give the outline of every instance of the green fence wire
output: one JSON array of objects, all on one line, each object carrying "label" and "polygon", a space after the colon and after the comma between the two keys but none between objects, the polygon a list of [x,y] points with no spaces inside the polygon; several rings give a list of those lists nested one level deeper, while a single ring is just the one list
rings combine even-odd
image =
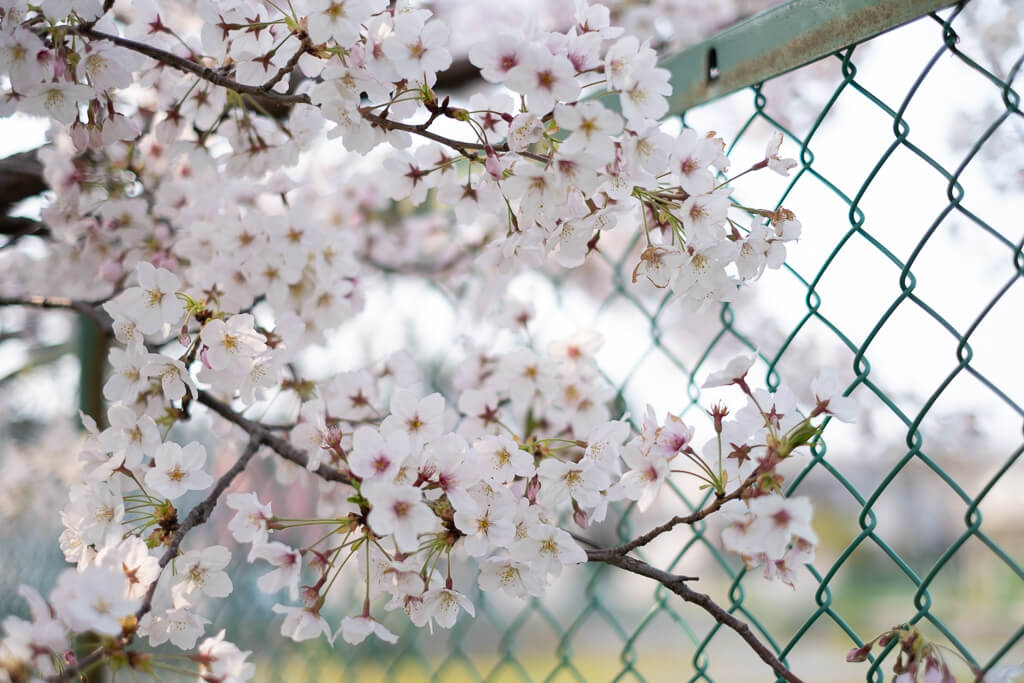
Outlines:
[{"label": "green fence wire", "polygon": [[[843,653],[902,621],[916,625],[979,668],[1024,659],[1024,575],[1019,530],[987,527],[981,509],[1024,452],[1018,429],[1024,414],[1004,376],[982,369],[973,341],[994,310],[1013,304],[1019,322],[1024,311],[1010,295],[1024,277],[1024,234],[1019,220],[984,220],[988,208],[974,205],[966,176],[988,145],[1024,130],[1019,94],[1012,86],[1022,67],[1023,54],[1003,74],[982,54],[967,54],[958,43],[966,8],[963,4],[925,16],[886,37],[891,42],[907,31],[931,36],[921,73],[898,99],[876,93],[857,70],[874,41],[846,47],[792,74],[778,97],[795,98],[792,84],[811,80],[832,89],[805,127],[787,120],[773,108],[773,79],[730,96],[753,110],[730,138],[736,148],[773,126],[799,149],[799,164],[774,202],[799,210],[797,195],[807,190],[831,195],[831,249],[814,267],[785,267],[789,298],[801,310],[778,344],[757,343],[743,320],[751,311],[738,305],[720,307],[716,332],[684,355],[676,341],[680,329],[667,298],[652,301],[628,283],[638,250],[636,241],[603,256],[611,288],[597,310],[598,323],[621,325],[624,310],[649,333],[649,344],[636,352],[629,370],[614,377],[624,406],[652,358],[677,367],[687,413],[699,415],[700,380],[721,358],[743,349],[759,351],[764,380],[771,389],[786,379],[786,368],[801,365],[808,339],[824,336],[841,349],[850,381],[847,393],[873,401],[902,432],[902,445],[870,460],[878,476],[864,476],[864,461],[832,456],[840,447],[832,427],[788,483],[790,493],[829,496],[815,504],[820,520],[831,504],[849,516],[834,553],[822,553],[801,579],[813,587],[791,594],[768,591],[757,571],[748,572],[720,551],[717,533],[701,522],[670,559],[648,557],[659,566],[680,571],[698,554],[706,563],[701,586],[742,619],[806,680],[884,680],[894,658],[891,645],[862,665],[844,664]],[[552,597],[523,606],[498,605],[493,597],[476,594],[477,618],[460,620],[452,632],[430,636],[408,628],[395,648],[378,644],[309,654],[309,648],[276,654],[261,675],[265,680],[672,680],[771,680],[765,665],[747,656],[739,639],[659,587],[647,585],[643,605],[623,596],[619,577],[606,567],[588,567],[560,582]],[[924,427],[940,398],[955,392],[970,377],[1017,427],[998,437],[1019,444],[995,458],[973,452],[956,472]],[[955,221],[965,250],[983,244],[999,254],[992,267],[1003,280],[998,290],[955,313],[925,294],[917,269],[937,234]],[[954,84],[934,83],[952,60],[967,78],[982,79],[999,105],[972,142],[955,154],[924,148],[915,135],[931,114],[913,107],[924,87],[946,88],[950,108],[960,97]],[[912,348],[952,348],[940,380],[925,397],[913,398],[891,387],[869,360],[895,321],[911,310],[921,334],[905,342]],[[869,171],[850,188],[829,176],[842,149],[821,143],[822,126],[851,99],[891,122],[887,139],[869,141],[882,151]],[[933,204],[913,207],[925,229],[917,231],[865,206],[895,157],[923,161],[922,173],[941,180],[946,190]],[[860,304],[875,320],[867,329],[846,329],[843,316],[830,309],[823,282],[839,261],[868,250],[861,281],[844,283],[845,288],[883,290]],[[880,502],[915,491],[960,514],[955,527],[910,499],[896,517]],[[959,596],[979,589],[980,582],[997,595],[987,614],[965,615]],[[607,542],[624,541],[645,528],[632,509],[622,509]],[[678,506],[695,509],[703,502],[682,486],[671,486]],[[557,297],[573,286],[573,274],[553,278]],[[937,534],[926,551],[909,542]],[[915,489],[907,482],[926,479],[933,488]],[[702,112],[691,109],[683,118],[689,123]],[[981,576],[966,575],[980,561]],[[863,131],[849,130],[854,145]]]}]

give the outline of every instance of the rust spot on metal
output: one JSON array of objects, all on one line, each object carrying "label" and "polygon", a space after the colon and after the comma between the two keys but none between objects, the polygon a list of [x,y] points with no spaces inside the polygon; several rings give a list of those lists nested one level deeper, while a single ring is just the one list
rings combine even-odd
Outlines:
[{"label": "rust spot on metal", "polygon": [[846,14],[829,20],[766,51],[732,65],[724,64],[729,45],[743,43],[747,31],[771,31],[780,20],[765,21],[759,26],[744,26],[742,31],[727,32],[687,51],[703,50],[701,57],[701,74],[707,74],[708,58],[712,44],[717,53],[720,71],[717,79],[695,78],[689,88],[678,92],[672,98],[672,112],[680,113],[691,107],[781,74],[814,61],[845,47],[868,39],[919,17],[938,8],[953,3],[919,0],[915,2],[881,2],[856,9]]}]

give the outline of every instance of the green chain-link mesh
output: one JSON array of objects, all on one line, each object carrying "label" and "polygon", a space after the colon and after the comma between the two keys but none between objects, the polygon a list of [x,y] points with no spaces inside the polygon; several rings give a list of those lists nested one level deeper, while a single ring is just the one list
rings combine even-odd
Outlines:
[{"label": "green chain-link mesh", "polygon": [[[957,27],[965,9],[961,6],[917,20],[932,27],[935,52],[895,109],[858,80],[857,60],[868,47],[851,46],[821,61],[840,65],[841,79],[805,135],[797,135],[769,109],[770,81],[747,90],[754,111],[732,138],[737,146],[754,126],[773,125],[799,146],[799,163],[777,205],[802,186],[824,188],[840,201],[834,220],[845,227],[819,269],[808,275],[787,266],[785,272],[803,291],[803,312],[774,353],[760,352],[769,389],[780,385],[780,362],[799,362],[797,346],[812,327],[821,327],[852,355],[850,392],[869,392],[902,426],[906,441],[877,482],[864,482],[851,474],[856,462],[830,459],[826,441],[819,442],[803,469],[790,479],[789,492],[804,493],[810,480],[831,482],[830,494],[856,524],[831,557],[823,558],[800,579],[817,587],[794,594],[763,593],[763,579],[720,552],[718,538],[701,522],[671,560],[648,558],[659,566],[680,571],[685,560],[700,554],[715,571],[703,570],[701,587],[743,620],[806,680],[884,680],[892,645],[863,665],[844,664],[843,654],[898,622],[919,623],[928,636],[952,648],[973,665],[988,668],[1020,645],[1024,580],[1020,563],[985,528],[979,507],[1024,451],[1024,443],[1012,451],[973,495],[924,450],[922,423],[938,399],[958,377],[971,376],[1020,420],[1024,412],[995,378],[973,367],[972,336],[993,309],[1024,276],[1024,245],[1019,224],[995,227],[968,208],[962,175],[990,139],[1001,127],[1023,125],[1019,95],[1012,87],[1024,56],[1001,78],[959,49]],[[647,584],[646,597],[626,600],[637,607],[624,616],[619,574],[600,565],[584,568],[558,584],[557,596],[510,608],[483,594],[472,595],[478,611],[475,619],[462,618],[453,631],[431,636],[409,627],[396,647],[372,644],[313,653],[304,645],[259,660],[262,680],[469,680],[504,681],[667,680],[771,680],[771,674],[734,635],[660,587]],[[951,216],[966,224],[970,240],[995,239],[1004,249],[1005,283],[966,326],[956,326],[920,296],[913,266],[942,223]],[[698,373],[707,374],[710,358],[758,347],[740,328],[738,307],[721,306],[718,332],[688,361],[666,339],[667,296],[653,308],[628,281],[638,250],[636,240],[618,254],[601,253],[614,287],[599,308],[598,318],[608,323],[625,308],[650,331],[649,346],[637,353],[631,370],[616,383],[621,406],[643,363],[655,355],[677,366],[693,413],[700,397]],[[912,141],[908,109],[941,60],[955,60],[998,90],[1003,108],[955,165],[944,164]],[[955,366],[920,406],[885,391],[867,359],[873,344],[898,309],[914,306],[955,339]],[[926,467],[963,505],[962,525],[927,562],[909,562],[885,536],[877,504],[903,472],[922,477]],[[912,154],[945,180],[945,200],[919,210],[935,219],[903,260],[885,243],[900,227],[873,215],[870,232],[862,201],[894,154]],[[819,284],[829,267],[855,242],[868,246],[898,270],[895,286],[866,336],[846,332],[824,310]],[[893,122],[885,152],[850,196],[820,170],[834,151],[816,143],[822,123],[846,98],[864,98]],[[964,554],[986,554],[1000,567],[1002,602],[981,620],[996,624],[991,634],[958,631],[958,614],[936,606],[958,583],[936,585],[943,570],[960,571]],[[628,507],[605,542],[625,541],[643,528]],[[874,592],[884,596],[885,613],[857,608],[861,597]],[[703,502],[672,485],[680,505],[693,510]],[[560,293],[572,275],[552,280]],[[911,529],[930,520],[918,518],[906,520]],[[828,507],[828,501],[817,501],[818,515]],[[728,578],[716,587],[712,574]],[[950,662],[964,676],[967,667]]]}]

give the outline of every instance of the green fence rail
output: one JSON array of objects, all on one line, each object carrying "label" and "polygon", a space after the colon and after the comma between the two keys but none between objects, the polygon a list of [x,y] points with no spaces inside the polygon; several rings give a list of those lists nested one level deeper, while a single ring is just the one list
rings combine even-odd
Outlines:
[{"label": "green fence rail", "polygon": [[[902,436],[898,445],[864,460],[834,455],[844,447],[833,425],[789,482],[789,491],[816,499],[816,526],[833,540],[801,577],[803,589],[783,593],[721,552],[716,530],[704,523],[673,535],[671,553],[646,558],[669,571],[704,562],[700,587],[741,617],[805,680],[884,680],[894,657],[891,645],[862,665],[844,664],[843,654],[899,622],[914,624],[978,668],[1024,660],[1024,542],[1020,526],[990,528],[981,508],[1007,481],[1022,453],[1020,389],[990,370],[975,342],[984,323],[1008,304],[1024,319],[1019,297],[1024,273],[1024,234],[1019,217],[1008,220],[972,203],[979,155],[1010,133],[1023,151],[1024,118],[1013,82],[1022,70],[1023,54],[1002,73],[986,54],[969,54],[958,35],[967,29],[964,4],[940,10],[944,2],[805,2],[797,0],[674,58],[678,113],[695,126],[703,111],[698,105],[741,87],[730,101],[744,103],[749,112],[734,131],[718,129],[738,150],[745,144],[762,145],[769,127],[784,131],[789,149],[798,148],[798,166],[771,201],[801,211],[800,195],[829,195],[828,226],[804,219],[805,232],[826,232],[831,243],[819,258],[798,258],[802,243],[789,250],[794,259],[779,275],[793,320],[773,345],[754,339],[754,308],[727,304],[717,311],[717,327],[705,340],[677,344],[682,328],[667,298],[652,299],[629,284],[639,243],[601,247],[609,293],[596,307],[596,327],[622,324],[624,310],[643,327],[646,347],[632,350],[631,367],[613,377],[622,405],[629,404],[649,362],[676,368],[677,406],[699,419],[700,380],[721,359],[743,349],[759,351],[764,382],[773,389],[803,362],[808,344],[826,343],[839,350],[850,382],[847,392],[875,405]],[[544,601],[512,606],[478,594],[476,619],[461,619],[453,630],[430,635],[389,622],[403,636],[396,647],[375,643],[321,650],[288,644],[268,658],[259,641],[277,626],[267,623],[265,599],[242,579],[235,592],[252,591],[251,614],[235,615],[232,637],[256,651],[260,680],[689,681],[767,680],[771,676],[734,635],[653,584],[623,584],[621,575],[604,566],[582,568],[563,579]],[[981,245],[997,254],[990,268],[1003,283],[954,314],[927,294],[919,273],[923,257],[952,222],[959,226],[962,249]],[[952,61],[965,77],[979,81],[998,105],[970,143],[952,151],[927,149],[916,135],[933,113],[914,106],[924,88],[945,90],[951,108],[961,95],[951,83],[935,83]],[[950,459],[929,432],[934,408],[969,378],[1013,428],[997,435],[998,456],[977,452]],[[909,398],[904,387],[893,387],[872,363],[882,339],[909,310],[920,333],[906,342],[912,349],[945,348],[939,378],[926,396]],[[822,129],[853,100],[890,124],[874,164],[850,187],[831,176],[843,148],[821,143]],[[858,66],[873,50],[872,36],[918,17],[886,37],[925,36],[929,55],[913,54],[924,66],[898,98],[860,77]],[[921,227],[865,207],[896,157],[920,161],[921,173],[945,188],[932,204],[912,207]],[[861,281],[845,282],[846,287],[873,291],[859,306],[874,322],[851,329],[829,302],[827,278],[851,252],[864,262]],[[599,542],[626,541],[646,526],[632,508],[622,508]],[[812,81],[820,99],[802,122],[787,120],[773,97],[807,102],[800,88]],[[703,502],[682,484],[671,486],[677,505],[694,510]],[[557,297],[577,286],[575,273],[551,278]],[[785,45],[783,61],[758,60],[758,52]],[[959,517],[953,524],[911,494],[915,493]],[[818,60],[787,75],[788,85],[774,77],[811,60]],[[982,593],[984,607],[960,599]],[[849,130],[853,145],[863,131]],[[951,663],[965,677],[968,667]],[[926,479],[932,489],[914,489]]]}]

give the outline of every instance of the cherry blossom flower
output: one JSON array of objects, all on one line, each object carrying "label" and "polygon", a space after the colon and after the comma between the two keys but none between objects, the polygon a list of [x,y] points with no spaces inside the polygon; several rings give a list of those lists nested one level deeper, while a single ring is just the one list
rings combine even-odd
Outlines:
[{"label": "cherry blossom flower", "polygon": [[539,572],[556,575],[560,574],[562,566],[586,562],[586,554],[567,532],[557,527],[546,524],[537,524],[531,528],[525,538],[515,543],[512,548],[512,558],[522,562],[528,562]]},{"label": "cherry blossom flower", "polygon": [[335,637],[326,620],[315,610],[305,607],[298,607],[275,604],[272,608],[273,612],[285,615],[280,631],[282,635],[288,637],[297,643],[324,635],[332,645]]},{"label": "cherry blossom flower", "polygon": [[247,361],[266,350],[265,337],[254,330],[254,317],[249,314],[239,314],[230,317],[227,321],[216,319],[209,321],[202,329],[200,337],[207,348],[205,357],[210,366],[216,370],[245,367]]},{"label": "cherry blossom flower", "polygon": [[781,131],[774,131],[766,147],[765,158],[768,168],[783,176],[788,177],[789,171],[797,166],[797,162],[792,159],[783,159],[779,157],[779,153],[783,140],[783,136]]},{"label": "cherry blossom flower", "polygon": [[144,334],[153,334],[175,325],[181,318],[185,311],[183,302],[177,298],[176,293],[182,287],[179,278],[165,268],[157,268],[145,261],[139,261],[136,266],[138,286],[126,289],[117,299],[121,312],[135,322],[140,332]]},{"label": "cherry blossom flower", "polygon": [[517,65],[509,70],[505,78],[505,85],[512,90],[527,97],[528,110],[539,116],[550,112],[557,102],[568,102],[574,100],[580,92],[580,86],[575,77],[575,70],[571,62],[564,56],[552,54],[545,49],[534,47],[523,54]]},{"label": "cherry blossom flower", "polygon": [[268,594],[272,594],[287,587],[289,591],[289,600],[298,600],[299,584],[302,569],[301,555],[298,551],[285,544],[276,542],[254,544],[250,557],[250,561],[256,558],[265,560],[277,568],[260,577],[257,584],[261,591]]},{"label": "cherry blossom flower", "polygon": [[372,506],[367,520],[376,534],[383,535],[393,534],[398,548],[404,551],[416,550],[419,534],[435,530],[437,526],[437,519],[422,499],[422,494],[419,489],[408,485],[395,485],[388,483],[368,482],[363,487],[362,492]]},{"label": "cherry blossom flower", "polygon": [[505,557],[490,557],[482,563],[478,581],[482,590],[489,591],[502,591],[516,598],[523,598],[529,595],[536,597],[543,597],[546,586],[541,575],[531,569],[531,565],[526,562],[521,562]]},{"label": "cherry blossom flower", "polygon": [[145,542],[137,536],[128,536],[116,545],[108,545],[99,550],[94,561],[96,565],[117,572],[123,572],[127,585],[126,596],[133,599],[142,599],[151,585],[159,576],[161,568],[158,559],[151,554]]},{"label": "cherry blossom flower", "polygon": [[154,466],[146,473],[145,484],[156,493],[172,501],[190,490],[205,490],[213,484],[213,478],[202,469],[205,464],[207,456],[205,448],[197,442],[191,442],[183,448],[174,442],[168,442],[161,445],[154,455]]},{"label": "cherry blossom flower", "polygon": [[475,615],[475,608],[465,595],[449,588],[427,590],[423,597],[424,607],[442,628],[451,628],[455,624],[460,608],[468,613],[471,617]]},{"label": "cherry blossom flower", "polygon": [[210,597],[219,598],[228,596],[234,587],[225,569],[230,561],[231,553],[225,546],[215,545],[203,549],[188,551],[175,561],[176,571],[175,581],[172,586],[172,593],[175,598],[176,603],[180,603],[197,591]]},{"label": "cherry blossom flower", "polygon": [[816,405],[815,412],[824,413],[831,415],[844,422],[854,422],[857,410],[857,404],[853,399],[843,396],[843,389],[837,373],[831,368],[824,368],[812,382],[811,389],[815,396]]},{"label": "cherry blossom flower", "polygon": [[236,510],[236,514],[228,524],[228,528],[235,540],[241,543],[253,543],[255,547],[267,541],[268,532],[268,521],[272,516],[271,503],[261,504],[256,494],[252,492],[239,492],[230,494],[226,498],[226,503],[228,507]]},{"label": "cherry blossom flower", "polygon": [[408,438],[411,450],[417,451],[426,443],[442,434],[444,430],[444,399],[438,392],[417,400],[415,392],[407,389],[398,389],[392,396],[390,403],[390,415],[381,423],[381,433],[386,435],[393,431],[403,432]]},{"label": "cherry blossom flower", "polygon": [[381,44],[384,54],[389,58],[400,77],[415,81],[423,80],[428,86],[436,83],[436,73],[445,69],[451,64],[452,58],[447,48],[449,33],[448,26],[439,21],[431,21],[424,23],[421,13],[409,13],[399,15],[395,18],[394,33]]},{"label": "cherry blossom flower", "polygon": [[210,620],[194,612],[191,606],[187,604],[181,604],[160,612],[150,612],[144,615],[139,622],[137,631],[140,635],[148,637],[150,646],[155,647],[169,641],[177,647],[183,650],[190,650],[195,647],[195,643],[202,634]]},{"label": "cherry blossom flower", "polygon": [[725,386],[743,381],[748,371],[753,366],[756,356],[738,356],[729,361],[725,369],[712,373],[703,383],[702,388],[709,388]]},{"label": "cherry blossom flower", "polygon": [[225,683],[240,683],[251,679],[255,672],[253,663],[245,661],[251,652],[239,650],[237,646],[225,640],[225,630],[222,629],[214,638],[206,638],[196,649],[200,663],[199,676],[204,680],[216,680]]},{"label": "cherry blossom flower", "polygon": [[192,394],[193,398],[197,397],[198,393],[194,383],[184,364],[179,360],[156,353],[150,353],[146,357],[142,370],[146,376],[159,378],[164,396],[169,401],[182,400],[187,390]]},{"label": "cherry blossom flower", "polygon": [[398,641],[398,637],[373,618],[368,616],[350,617],[343,618],[335,638],[339,633],[345,641],[353,645],[357,645],[364,641],[366,637],[372,634],[384,641],[392,644]]},{"label": "cherry blossom flower", "polygon": [[64,570],[59,576],[51,597],[51,602],[62,621],[75,631],[94,631],[101,634],[113,636],[121,632],[121,618],[132,614],[139,607],[140,599],[125,596],[125,582],[117,571],[94,565],[79,571],[72,569]]},{"label": "cherry blossom flower", "polygon": [[377,429],[366,426],[357,428],[353,437],[353,445],[349,458],[349,465],[351,472],[367,481],[377,480],[385,482],[393,481],[398,474],[403,463],[410,454],[410,442],[408,434],[403,431],[392,431],[384,438]]}]

